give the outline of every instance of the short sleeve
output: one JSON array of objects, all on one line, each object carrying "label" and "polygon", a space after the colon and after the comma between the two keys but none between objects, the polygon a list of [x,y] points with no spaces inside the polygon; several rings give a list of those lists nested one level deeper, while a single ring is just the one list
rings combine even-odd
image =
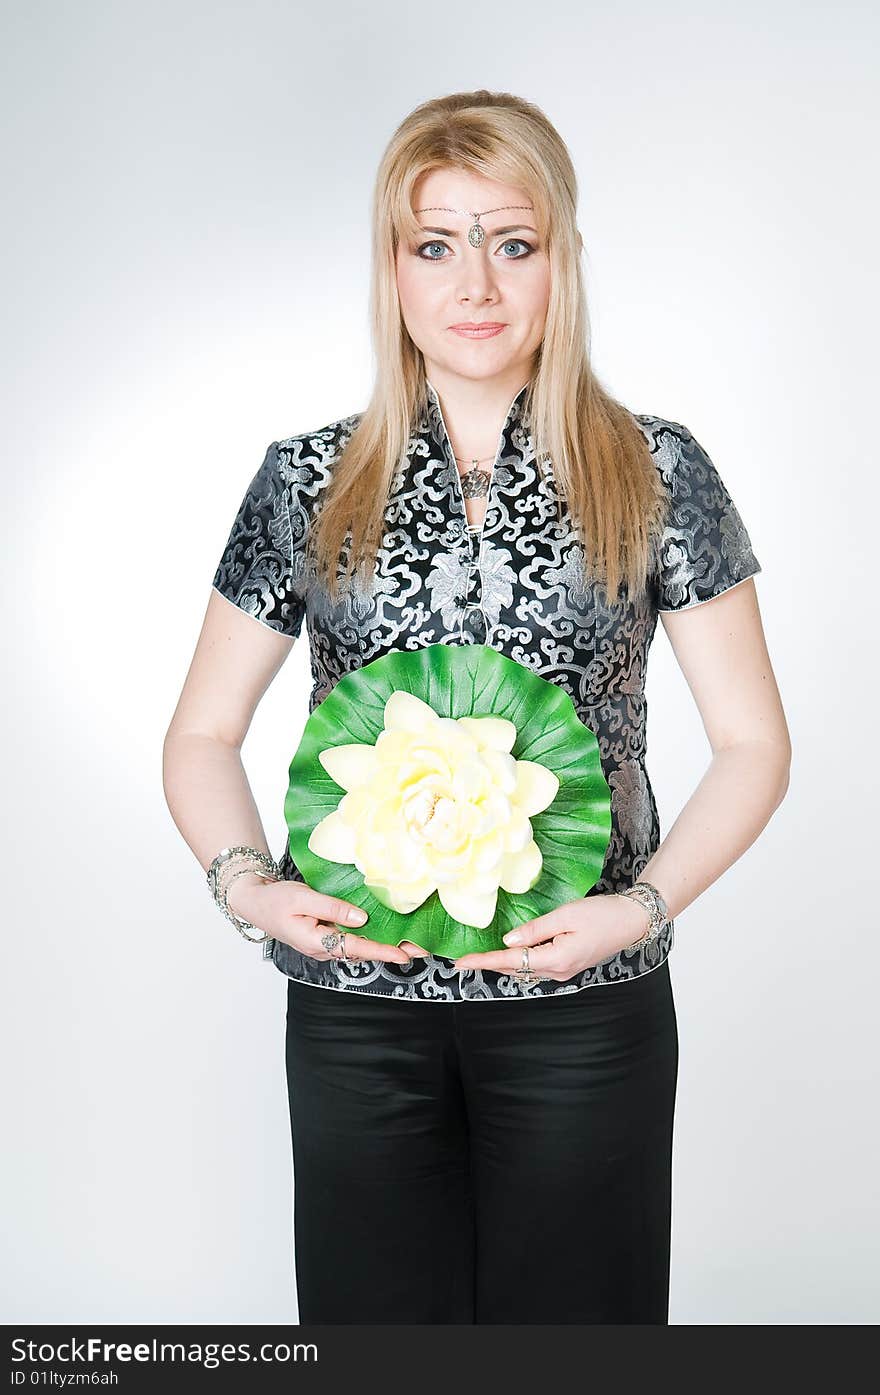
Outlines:
[{"label": "short sleeve", "polygon": [[251,481],[240,504],[213,579],[213,587],[243,611],[280,633],[296,639],[301,630],[305,608],[302,588],[296,585],[293,564],[293,533],[288,487],[280,468],[278,442],[273,442],[268,449],[263,462]]},{"label": "short sleeve", "polygon": [[672,497],[670,511],[658,548],[657,611],[678,611],[706,602],[761,571],[761,566],[754,553],[748,532],[730,494],[709,455],[686,428],[678,427],[680,434],[672,440],[671,469],[667,481]]}]

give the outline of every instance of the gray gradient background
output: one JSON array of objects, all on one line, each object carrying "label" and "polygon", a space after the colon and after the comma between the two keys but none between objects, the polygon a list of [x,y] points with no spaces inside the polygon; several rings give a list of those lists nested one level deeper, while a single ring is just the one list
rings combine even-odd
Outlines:
[{"label": "gray gradient background", "polygon": [[[367,330],[368,204],[376,163],[396,123],[425,97],[480,85],[510,89],[541,104],[569,144],[579,175],[595,360],[604,381],[632,409],[683,421],[709,451],[739,505],[763,568],[757,588],[795,747],[790,794],[758,842],[679,919],[671,964],[682,1040],[675,1151],[671,1322],[706,1324],[875,1322],[877,1315],[877,766],[867,714],[876,714],[877,194],[869,178],[877,143],[877,13],[867,5],[645,3],[445,5],[108,4],[7,4],[3,10],[4,374],[6,616],[3,1043],[7,1132],[2,1181],[7,1233],[3,1322],[279,1322],[295,1320],[290,1142],[283,1060],[286,980],[223,921],[163,802],[160,747],[203,617],[214,569],[240,498],[271,440],[321,426],[364,405],[373,368]],[[650,667],[649,764],[665,833],[702,774],[710,751],[687,686],[659,627]],[[244,756],[274,852],[281,852],[286,772],[306,715],[308,660],[305,633],[257,713]]]}]

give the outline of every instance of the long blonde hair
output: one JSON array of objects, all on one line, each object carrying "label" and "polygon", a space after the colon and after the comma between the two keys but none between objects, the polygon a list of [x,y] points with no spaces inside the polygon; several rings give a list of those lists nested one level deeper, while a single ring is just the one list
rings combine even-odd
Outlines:
[{"label": "long blonde hair", "polygon": [[544,334],[522,407],[534,440],[537,468],[546,453],[584,551],[584,568],[616,600],[622,583],[635,595],[645,587],[654,543],[665,521],[668,499],[635,417],[600,385],[590,364],[589,327],[576,218],[577,179],[566,145],[540,108],[510,93],[479,90],[430,99],[412,110],[392,136],[377,171],[372,204],[372,263],[370,321],[377,371],[371,400],[333,464],[333,474],[309,534],[309,550],[319,574],[335,600],[339,594],[338,565],[347,548],[344,577],[348,582],[356,568],[363,584],[373,575],[392,480],[427,401],[424,361],[403,324],[397,289],[396,256],[401,239],[416,239],[421,231],[411,207],[414,188],[421,175],[438,168],[466,169],[526,191],[531,198],[540,236],[550,252],[550,296]]}]

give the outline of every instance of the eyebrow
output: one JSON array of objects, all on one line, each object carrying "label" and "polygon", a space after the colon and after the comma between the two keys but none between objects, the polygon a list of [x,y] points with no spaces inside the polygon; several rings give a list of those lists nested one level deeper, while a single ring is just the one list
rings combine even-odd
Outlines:
[{"label": "eyebrow", "polygon": [[[495,229],[483,228],[487,235],[491,237],[523,230],[533,232],[537,236],[537,230],[529,225],[513,225]],[[436,227],[428,227],[420,225],[421,231],[451,237],[458,237],[462,235],[460,231]]]}]

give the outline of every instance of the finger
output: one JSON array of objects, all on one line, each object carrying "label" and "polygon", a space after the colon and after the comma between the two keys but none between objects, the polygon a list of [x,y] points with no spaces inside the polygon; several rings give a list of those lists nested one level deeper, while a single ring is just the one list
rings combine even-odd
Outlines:
[{"label": "finger", "polygon": [[364,925],[368,918],[366,913],[359,907],[342,899],[307,888],[299,912],[346,928],[355,925]]},{"label": "finger", "polygon": [[372,941],[349,930],[343,930],[344,940],[337,948],[329,951],[323,942],[323,936],[332,932],[337,934],[341,931],[335,923],[322,921],[316,917],[303,913],[289,916],[287,928],[291,935],[298,934],[299,943],[293,939],[285,941],[301,952],[319,960],[341,959],[343,949],[346,956],[353,959],[380,959],[387,962],[410,963],[409,956],[397,947]]},{"label": "finger", "polygon": [[544,941],[550,940],[563,928],[560,923],[558,909],[554,910],[513,928],[502,937],[507,945],[526,946],[537,945]]},{"label": "finger", "polygon": [[431,952],[410,941],[402,941],[400,947],[411,957],[428,957]]},{"label": "finger", "polygon": [[[454,961],[454,967],[459,968],[476,967],[506,973],[520,972],[523,968],[522,947],[513,949],[465,955]],[[559,951],[551,941],[529,949],[529,971],[554,976],[560,972]]]},{"label": "finger", "polygon": [[[339,948],[329,952],[329,958],[341,958],[343,950],[346,957],[359,960],[381,960],[385,962],[410,963],[410,957],[402,947],[394,946],[387,943],[377,942],[351,931],[345,931],[343,941]],[[318,941],[321,949],[325,949],[321,941],[320,935],[327,932],[323,930],[319,932]]]},{"label": "finger", "polygon": [[352,925],[366,925],[369,916],[360,907],[338,896],[325,896],[324,891],[315,891],[301,883],[293,883],[300,887],[293,915],[308,915],[317,921],[325,921],[345,929]]}]

